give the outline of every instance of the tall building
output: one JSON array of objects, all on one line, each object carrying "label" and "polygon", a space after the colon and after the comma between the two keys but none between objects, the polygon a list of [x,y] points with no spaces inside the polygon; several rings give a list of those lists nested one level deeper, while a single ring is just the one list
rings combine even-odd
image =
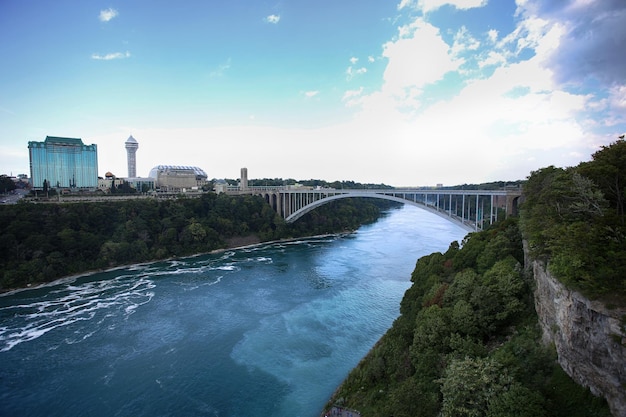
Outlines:
[{"label": "tall building", "polygon": [[85,145],[80,138],[68,138],[47,136],[44,142],[28,141],[30,164],[31,185],[35,189],[42,189],[46,180],[50,188],[97,188],[98,184],[97,144]]},{"label": "tall building", "polygon": [[139,146],[137,141],[131,135],[125,143],[125,147],[127,152],[128,178],[136,178],[136,152]]},{"label": "tall building", "polygon": [[243,167],[245,168],[241,168],[240,183],[240,188],[241,190],[245,190],[248,189],[248,173],[247,168]]}]

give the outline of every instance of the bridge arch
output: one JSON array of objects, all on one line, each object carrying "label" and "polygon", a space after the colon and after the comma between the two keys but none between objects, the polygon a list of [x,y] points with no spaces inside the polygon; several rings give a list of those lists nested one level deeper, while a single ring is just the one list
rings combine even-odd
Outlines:
[{"label": "bridge arch", "polygon": [[427,205],[421,202],[411,201],[403,198],[385,194],[363,193],[358,193],[353,192],[349,193],[332,195],[313,202],[300,208],[285,218],[286,223],[290,223],[294,222],[307,213],[322,205],[341,199],[350,198],[373,198],[393,201],[408,205],[414,206],[439,216],[453,223],[462,227],[469,232],[473,232],[477,230],[476,224],[464,221],[459,217],[450,213],[446,210]]}]

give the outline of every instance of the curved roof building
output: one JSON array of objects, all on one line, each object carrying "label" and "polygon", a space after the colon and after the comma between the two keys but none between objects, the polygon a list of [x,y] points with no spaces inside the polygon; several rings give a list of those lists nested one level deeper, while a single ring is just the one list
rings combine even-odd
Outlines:
[{"label": "curved roof building", "polygon": [[192,166],[166,165],[158,165],[151,169],[149,176],[155,179],[155,187],[167,190],[178,190],[198,187],[202,187],[207,181],[208,177],[204,170],[198,167]]}]

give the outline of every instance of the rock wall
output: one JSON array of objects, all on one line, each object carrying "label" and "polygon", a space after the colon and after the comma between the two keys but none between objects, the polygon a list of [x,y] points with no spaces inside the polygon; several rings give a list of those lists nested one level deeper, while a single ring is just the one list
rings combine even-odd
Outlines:
[{"label": "rock wall", "polygon": [[609,309],[600,302],[589,300],[577,292],[569,290],[547,272],[545,265],[538,261],[532,261],[528,266],[532,268],[536,285],[535,292],[535,304],[543,334],[543,341],[547,344],[553,343],[556,348],[559,364],[571,377],[581,385],[589,388],[591,392],[606,399],[614,416],[619,417],[626,417],[626,309]]}]

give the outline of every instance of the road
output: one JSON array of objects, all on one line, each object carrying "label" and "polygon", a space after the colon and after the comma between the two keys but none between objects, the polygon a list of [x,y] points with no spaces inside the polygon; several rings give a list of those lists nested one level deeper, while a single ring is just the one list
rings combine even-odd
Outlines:
[{"label": "road", "polygon": [[27,194],[28,194],[28,191],[18,189],[5,194],[0,194],[0,204],[14,204],[16,203]]}]

